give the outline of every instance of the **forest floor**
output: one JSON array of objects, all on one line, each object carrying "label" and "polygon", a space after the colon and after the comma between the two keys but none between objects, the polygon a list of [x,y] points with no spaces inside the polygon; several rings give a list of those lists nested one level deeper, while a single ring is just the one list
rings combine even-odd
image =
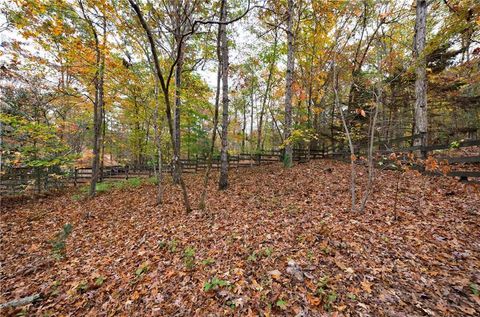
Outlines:
[{"label": "forest floor", "polygon": [[[378,172],[371,198],[364,214],[350,212],[349,165],[325,160],[298,165],[287,171],[278,164],[230,171],[230,189],[219,193],[212,178],[206,212],[195,210],[188,215],[183,211],[180,190],[169,183],[165,187],[164,207],[155,208],[155,186],[147,184],[135,187],[113,189],[91,200],[78,200],[72,191],[34,201],[3,202],[1,212],[1,303],[39,293],[42,300],[23,307],[2,309],[1,315],[76,316],[213,316],[231,315],[262,316],[480,316],[480,189],[446,177],[431,177],[387,171]],[[203,174],[186,176],[193,206],[197,206]],[[65,239],[58,235],[66,223],[72,224],[72,233]],[[363,169],[358,177],[363,185],[367,174]]]}]

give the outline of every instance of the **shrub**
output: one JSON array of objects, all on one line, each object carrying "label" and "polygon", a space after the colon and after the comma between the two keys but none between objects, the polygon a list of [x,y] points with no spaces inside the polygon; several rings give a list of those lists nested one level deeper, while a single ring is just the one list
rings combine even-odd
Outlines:
[{"label": "shrub", "polygon": [[66,240],[70,234],[73,228],[72,224],[66,223],[63,227],[61,231],[57,234],[55,239],[51,241],[53,257],[58,260],[65,258]]},{"label": "shrub", "polygon": [[230,285],[230,282],[225,280],[218,279],[217,277],[214,277],[204,284],[204,291],[207,292],[214,289],[224,287]]},{"label": "shrub", "polygon": [[187,247],[184,251],[184,255],[183,256],[185,267],[189,270],[193,269],[193,268],[195,265],[195,249],[191,247]]}]

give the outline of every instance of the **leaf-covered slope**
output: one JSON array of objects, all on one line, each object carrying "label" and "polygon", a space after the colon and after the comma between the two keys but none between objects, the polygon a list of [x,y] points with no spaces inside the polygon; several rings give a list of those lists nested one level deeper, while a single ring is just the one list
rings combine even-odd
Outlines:
[{"label": "leaf-covered slope", "polygon": [[[480,312],[478,291],[480,266],[480,196],[477,189],[450,179],[408,175],[401,175],[395,217],[393,212],[397,182],[397,172],[379,172],[366,213],[361,215],[349,212],[348,164],[326,161],[317,161],[285,170],[278,165],[232,171],[231,187],[226,192],[217,192],[215,183],[211,181],[207,212],[194,211],[189,215],[184,214],[179,190],[170,184],[166,186],[164,207],[154,208],[155,190],[154,186],[115,190],[88,201],[73,201],[70,193],[54,198],[3,207],[1,215],[2,283],[0,303],[39,293],[44,299],[24,308],[31,315],[86,315],[157,316],[228,315],[317,316],[328,313],[349,316],[456,316],[475,315]],[[51,242],[66,223],[72,224],[73,230],[66,240],[65,259],[54,260]],[[198,202],[202,176],[198,174],[187,179],[194,207]],[[12,314],[21,310],[9,308],[1,313]]]}]

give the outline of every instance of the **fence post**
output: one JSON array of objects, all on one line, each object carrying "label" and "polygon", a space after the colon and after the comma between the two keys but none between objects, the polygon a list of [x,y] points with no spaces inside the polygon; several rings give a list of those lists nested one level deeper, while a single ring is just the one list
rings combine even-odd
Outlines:
[{"label": "fence post", "polygon": [[77,187],[77,183],[78,171],[76,167],[74,167],[74,187]]},{"label": "fence post", "polygon": [[126,180],[130,179],[129,178],[129,167],[128,164],[125,168],[126,174]]}]

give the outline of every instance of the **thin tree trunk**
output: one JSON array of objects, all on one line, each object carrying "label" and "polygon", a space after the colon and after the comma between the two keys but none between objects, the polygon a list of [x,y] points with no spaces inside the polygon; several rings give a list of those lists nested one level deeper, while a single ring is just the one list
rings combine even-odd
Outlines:
[{"label": "thin tree trunk", "polygon": [[246,124],[247,126],[246,117],[246,103],[244,103],[243,106],[243,114],[242,112],[243,117],[242,134],[242,142],[241,149],[243,153],[245,151],[246,135]]},{"label": "thin tree trunk", "polygon": [[159,100],[159,85],[158,80],[154,72],[155,82],[154,92],[155,96],[155,107],[153,116],[154,124],[154,141],[158,156],[158,172],[156,176],[157,180],[157,190],[156,205],[161,205],[163,202],[163,187],[162,182],[163,178],[162,171],[162,161],[161,138],[161,132],[162,126],[157,124],[159,123],[159,109],[160,105]]},{"label": "thin tree trunk", "polygon": [[217,131],[218,122],[219,104],[221,84],[222,62],[220,47],[221,26],[220,24],[218,28],[217,43],[217,57],[218,61],[217,76],[217,83],[215,99],[215,107],[213,123],[212,138],[211,143],[210,150],[208,154],[206,171],[204,176],[203,189],[200,200],[199,207],[201,210],[205,210],[206,205],[205,203],[206,199],[209,176],[211,170],[213,154],[215,146]]},{"label": "thin tree trunk", "polygon": [[381,47],[377,48],[377,59],[378,71],[379,75],[377,87],[377,91],[374,91],[375,99],[375,110],[373,116],[374,117],[370,116],[369,132],[368,141],[368,178],[367,183],[360,206],[359,211],[363,212],[370,194],[374,177],[374,163],[373,154],[374,140],[377,120],[379,109],[382,104],[383,92],[383,78],[382,59],[385,49],[381,43]]},{"label": "thin tree trunk", "polygon": [[345,133],[347,137],[351,155],[350,157],[351,173],[351,187],[350,185],[351,193],[351,204],[352,204],[351,208],[352,212],[355,211],[356,206],[355,181],[356,183],[355,160],[355,156],[354,149],[352,141],[348,127],[346,123],[345,117],[339,101],[338,88],[338,76],[337,76],[335,56],[334,57],[334,64],[333,68],[334,74],[334,78],[333,82],[335,103],[335,107],[338,108],[341,116],[342,123],[344,127]]},{"label": "thin tree trunk", "polygon": [[273,73],[274,66],[275,66],[277,50],[278,34],[277,29],[275,29],[274,45],[273,50],[273,57],[269,68],[269,72],[267,80],[265,92],[263,97],[260,115],[258,127],[257,141],[256,150],[259,151],[261,146],[262,137],[263,117],[264,117],[265,109],[270,93],[271,81],[272,81]]},{"label": "thin tree trunk", "polygon": [[99,178],[100,170],[100,158],[102,143],[103,143],[102,136],[103,109],[104,85],[104,57],[100,54],[99,70],[98,74],[97,93],[96,105],[94,105],[94,139],[93,154],[92,175],[90,187],[90,197],[95,196],[96,188],[96,184]]},{"label": "thin tree trunk", "polygon": [[293,22],[293,15],[294,5],[293,0],[288,0],[288,4],[287,35],[287,63],[286,78],[285,101],[285,116],[284,139],[285,144],[284,165],[286,167],[292,167],[292,146],[290,138],[292,131],[292,86],[293,82],[294,60],[294,45]]},{"label": "thin tree trunk", "polygon": [[254,112],[254,88],[253,79],[252,77],[251,88],[251,105],[250,120],[250,124],[249,143],[249,148],[251,154],[253,147],[253,130]]},{"label": "thin tree trunk", "polygon": [[[175,168],[182,168],[179,164],[179,154],[175,148],[174,143],[174,133],[170,99],[169,97],[168,88],[166,84],[160,67],[159,62],[156,46],[150,28],[145,20],[139,7],[133,0],[129,0],[129,2],[139,19],[142,26],[147,36],[152,54],[157,77],[160,83],[161,88],[163,92],[165,102],[166,110],[165,108],[166,113],[170,137],[171,142],[174,154],[173,155],[173,163],[175,166]],[[188,214],[191,210],[191,209],[187,191],[186,186],[180,173],[180,186],[181,186],[185,209]]]},{"label": "thin tree trunk", "polygon": [[[177,51],[179,55],[177,63],[175,70],[175,104],[174,127],[174,132],[175,140],[174,144],[176,152],[180,154],[181,144],[180,118],[181,116],[181,87],[182,83],[181,78],[184,60],[184,48],[183,41],[181,41],[181,34],[177,34],[176,37],[177,45],[180,46]],[[180,181],[181,169],[174,168],[173,173],[173,177],[174,183],[179,184]]]},{"label": "thin tree trunk", "polygon": [[[228,186],[228,138],[228,105],[229,101],[228,92],[228,71],[229,67],[228,44],[226,30],[226,25],[221,24],[220,37],[221,44],[222,78],[222,135],[221,158],[221,166],[219,184],[219,189],[224,191]],[[222,0],[221,9],[221,22],[226,21],[227,17],[227,7],[226,0]]]},{"label": "thin tree trunk", "polygon": [[[415,135],[420,135],[420,137],[416,137],[414,141],[414,146],[418,146],[425,147],[427,143],[427,130],[428,126],[427,109],[427,91],[426,68],[426,60],[424,51],[426,40],[426,24],[427,2],[426,0],[416,0],[416,13],[415,36],[415,47],[414,54],[416,58],[416,70],[415,93],[416,98],[415,107],[415,129],[414,131]],[[426,151],[422,149],[421,156],[426,157]]]},{"label": "thin tree trunk", "polygon": [[351,107],[354,100],[356,88],[356,82],[357,72],[358,62],[359,64],[358,58],[362,44],[365,31],[367,27],[367,6],[366,2],[363,2],[362,25],[362,29],[353,60],[352,73],[351,71],[352,80],[349,91],[348,104],[347,103],[348,108],[348,112],[352,111],[351,110]]},{"label": "thin tree trunk", "polygon": [[103,141],[102,143],[101,141],[100,161],[100,181],[103,181],[103,174],[105,162],[104,163],[105,155],[105,148],[106,128],[106,121],[105,110],[105,106],[103,103],[102,115],[103,113],[102,124],[102,133],[101,137]]},{"label": "thin tree trunk", "polygon": [[380,82],[378,86],[378,92],[375,93],[376,101],[375,109],[374,113],[373,118],[370,119],[369,129],[368,152],[368,178],[367,183],[361,203],[359,210],[361,212],[363,212],[370,194],[374,176],[374,170],[373,151],[375,131],[376,123],[378,114],[378,110],[381,104],[382,95],[383,91],[382,83]]},{"label": "thin tree trunk", "polygon": [[[102,132],[103,112],[104,82],[105,52],[100,47],[100,42],[97,31],[92,21],[88,16],[83,5],[82,0],[79,0],[79,4],[84,18],[87,22],[92,32],[93,38],[94,36],[96,61],[95,60],[96,71],[94,81],[95,92],[94,105],[94,128],[93,149],[92,172],[89,193],[89,197],[94,197],[96,192],[96,185],[98,181],[100,164],[100,155],[102,140],[101,136]],[[106,43],[106,19],[103,15],[103,36],[104,46]]]},{"label": "thin tree trunk", "polygon": [[376,102],[374,114],[369,125],[368,156],[368,176],[367,183],[361,203],[359,210],[361,212],[363,212],[370,194],[374,176],[373,148],[374,142],[375,130],[379,107],[381,103],[382,93],[382,88],[380,84],[378,93],[375,94],[376,98]]}]

